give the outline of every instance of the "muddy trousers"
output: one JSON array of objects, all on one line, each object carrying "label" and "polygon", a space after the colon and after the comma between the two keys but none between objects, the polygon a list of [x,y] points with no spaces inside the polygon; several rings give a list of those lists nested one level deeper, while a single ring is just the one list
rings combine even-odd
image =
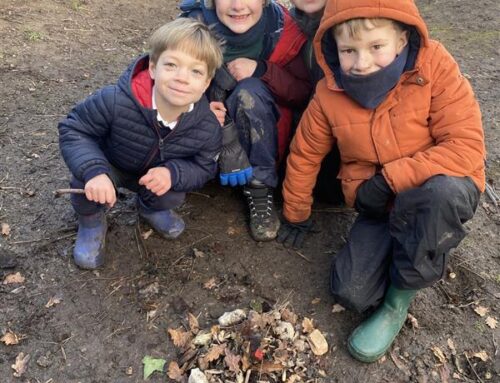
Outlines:
[{"label": "muddy trousers", "polygon": [[347,242],[334,259],[331,272],[331,291],[338,302],[346,307],[359,312],[378,306],[381,302],[390,283],[400,289],[419,289],[430,286],[443,277],[446,270],[450,249],[457,247],[466,234],[463,224],[473,216],[479,201],[480,193],[471,179],[439,175],[431,178],[420,187],[408,190],[397,195],[391,213],[379,219],[360,214],[351,228]]},{"label": "muddy trousers", "polygon": [[[111,173],[107,175],[110,177],[116,188],[122,187],[137,193],[138,197],[146,208],[153,210],[163,210],[176,208],[182,204],[185,198],[186,193],[182,192],[170,191],[161,196],[156,195],[138,183],[140,177],[123,172],[116,168],[112,167]],[[71,202],[74,209],[79,215],[88,215],[96,213],[100,210],[104,209],[104,205],[87,200],[86,195],[77,194],[71,194]],[[85,183],[79,180],[73,176],[70,185],[73,188],[84,188]]]},{"label": "muddy trousers", "polygon": [[257,78],[247,78],[240,81],[226,100],[226,105],[228,113],[235,123],[239,132],[240,143],[248,155],[249,161],[253,168],[254,177],[269,187],[276,188],[278,180],[276,164],[278,140],[277,135],[277,124],[280,114],[272,94],[265,84]]}]

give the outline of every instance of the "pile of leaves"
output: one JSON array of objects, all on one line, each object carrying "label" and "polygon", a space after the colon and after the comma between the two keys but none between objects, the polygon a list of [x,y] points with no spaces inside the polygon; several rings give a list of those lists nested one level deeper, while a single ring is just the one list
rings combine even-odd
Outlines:
[{"label": "pile of leaves", "polygon": [[261,313],[251,309],[248,313],[240,309],[226,313],[220,317],[217,324],[208,329],[200,329],[197,317],[188,313],[187,324],[176,329],[168,329],[169,334],[178,351],[178,360],[169,362],[168,376],[178,382],[201,383],[212,383],[233,382],[238,383],[293,382],[317,382],[327,375],[321,367],[321,356],[328,351],[328,345],[322,333],[315,328],[312,320],[305,318],[299,323],[299,317],[286,307]]}]

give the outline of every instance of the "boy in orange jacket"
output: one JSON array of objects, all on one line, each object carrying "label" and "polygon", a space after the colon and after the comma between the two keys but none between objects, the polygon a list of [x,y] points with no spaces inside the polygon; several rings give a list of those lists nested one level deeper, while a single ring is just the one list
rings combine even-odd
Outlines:
[{"label": "boy in orange jacket", "polygon": [[347,243],[333,261],[331,276],[331,289],[335,298],[343,305],[361,312],[373,307],[378,307],[372,316],[355,329],[348,341],[349,352],[357,359],[364,362],[374,362],[386,352],[404,324],[409,306],[417,290],[432,285],[443,276],[451,249],[456,247],[465,236],[464,222],[472,218],[485,185],[484,159],[485,153],[484,138],[479,107],[469,83],[460,73],[458,65],[442,45],[429,39],[427,28],[413,1],[401,0],[386,2],[375,0],[357,0],[353,1],[329,0],[314,42],[315,55],[326,76],[318,84],[314,98],[303,115],[291,146],[283,192],[285,221],[279,232],[278,241],[299,247],[310,226],[312,192],[322,159],[334,144],[338,145],[341,157],[340,179],[347,204],[355,207],[359,214],[351,229]]}]

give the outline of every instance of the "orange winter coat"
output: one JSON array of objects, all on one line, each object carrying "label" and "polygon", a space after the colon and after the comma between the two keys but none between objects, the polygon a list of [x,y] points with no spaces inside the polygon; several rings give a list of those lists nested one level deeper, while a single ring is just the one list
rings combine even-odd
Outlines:
[{"label": "orange winter coat", "polygon": [[[337,142],[341,157],[341,165],[339,173],[346,202],[350,206],[354,205],[358,187],[377,172],[381,172],[394,192],[398,193],[421,185],[432,176],[440,174],[452,176],[469,176],[482,192],[485,187],[484,161],[485,157],[484,138],[479,107],[469,83],[461,74],[455,61],[441,44],[429,39],[426,26],[413,2],[408,0],[329,0],[314,42],[316,57],[325,74],[325,78],[318,83],[315,95],[304,114],[291,144],[283,190],[285,218],[292,222],[303,221],[310,216],[313,189],[322,159],[330,150],[333,144]],[[413,69],[403,73],[398,83],[376,109],[365,109],[350,98],[336,83],[328,58],[337,53],[325,51],[324,37],[334,25],[347,20],[360,17],[370,18],[379,17],[393,19],[414,27],[420,38],[420,45]]]}]

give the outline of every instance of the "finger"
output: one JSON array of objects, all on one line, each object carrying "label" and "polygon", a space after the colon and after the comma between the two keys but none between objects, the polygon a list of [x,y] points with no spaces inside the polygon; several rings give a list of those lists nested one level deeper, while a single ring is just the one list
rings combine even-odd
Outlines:
[{"label": "finger", "polygon": [[245,185],[247,182],[247,180],[244,172],[239,172],[237,175],[237,180],[239,185]]},{"label": "finger", "polygon": [[234,187],[238,185],[238,183],[237,176],[233,174],[232,174],[230,175],[229,176],[229,182],[230,186]]},{"label": "finger", "polygon": [[253,172],[253,168],[251,167],[244,169],[244,172],[247,178],[247,180],[250,180],[252,177]]},{"label": "finger", "polygon": [[286,226],[282,226],[278,231],[277,238],[276,236],[276,241],[280,243],[284,243],[286,240],[289,234],[289,231],[287,227]]},{"label": "finger", "polygon": [[283,243],[286,248],[293,248],[297,234],[297,231],[294,229],[292,229],[286,239]]},{"label": "finger", "polygon": [[294,240],[293,247],[295,249],[299,249],[302,247],[305,236],[305,233],[301,231],[298,231],[296,236]]},{"label": "finger", "polygon": [[228,178],[227,174],[220,174],[220,181],[221,185],[225,186],[228,185]]}]

